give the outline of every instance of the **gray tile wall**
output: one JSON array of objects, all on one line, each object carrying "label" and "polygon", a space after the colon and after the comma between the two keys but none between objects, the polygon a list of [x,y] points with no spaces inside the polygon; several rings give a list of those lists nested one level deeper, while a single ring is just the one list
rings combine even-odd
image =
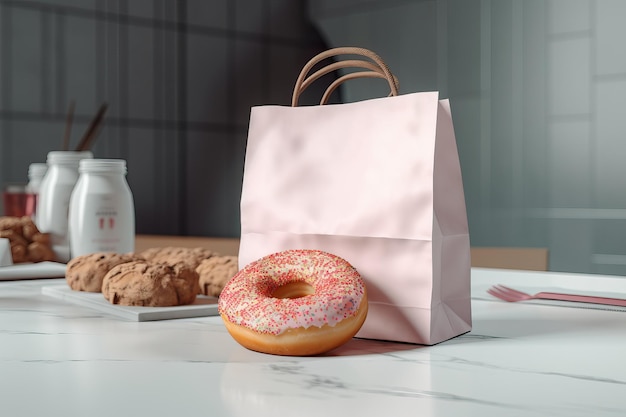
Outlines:
[{"label": "gray tile wall", "polygon": [[[105,127],[95,147],[96,157],[117,157],[129,160],[128,180],[135,196],[138,232],[236,236],[239,231],[239,200],[249,109],[254,104],[289,104],[293,82],[303,63],[326,46],[307,19],[309,13],[332,46],[351,44],[371,48],[385,59],[400,79],[401,93],[437,89],[451,99],[464,178],[473,245],[549,247],[551,270],[620,274],[626,275],[626,140],[626,54],[624,48],[626,2],[613,0],[317,0],[310,2],[287,0],[28,0],[0,0],[0,184],[24,181],[29,162],[44,161],[47,151],[60,147],[66,110],[71,99],[78,101],[73,140],[75,144],[103,100],[110,104]],[[379,94],[385,86],[359,84],[342,91],[348,101]],[[303,95],[304,104],[320,97],[316,90]]]},{"label": "gray tile wall", "polygon": [[[547,247],[550,251],[550,270],[626,275],[626,64],[625,27],[626,2],[622,0],[320,0],[310,3],[311,13],[332,46],[355,44],[373,49],[385,59],[399,78],[402,92],[438,90],[450,98],[463,173],[472,245],[481,246],[516,246]],[[361,98],[378,94],[378,90],[346,84],[345,98]]]},{"label": "gray tile wall", "polygon": [[97,158],[125,158],[128,163],[128,181],[135,196],[138,233],[237,236],[239,232],[239,201],[250,106],[262,104],[290,104],[292,86],[301,68],[308,59],[326,47],[307,19],[306,2],[287,0],[40,0],[22,1],[0,0],[0,184],[25,182],[28,164],[45,160],[47,152],[61,147],[65,115],[71,100],[76,100],[76,113],[71,145],[76,145],[102,101],[109,104],[104,127],[93,149]]}]

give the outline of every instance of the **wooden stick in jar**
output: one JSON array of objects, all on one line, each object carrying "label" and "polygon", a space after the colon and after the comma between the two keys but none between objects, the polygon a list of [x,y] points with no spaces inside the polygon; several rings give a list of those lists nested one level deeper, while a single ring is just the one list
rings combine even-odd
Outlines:
[{"label": "wooden stick in jar", "polygon": [[68,151],[69,149],[70,138],[74,112],[75,106],[75,102],[73,99],[70,103],[66,119],[64,139],[62,149],[64,151]]},{"label": "wooden stick in jar", "polygon": [[97,135],[102,124],[103,118],[106,112],[108,107],[108,103],[103,103],[98,112],[94,118],[91,122],[87,130],[76,149],[76,151],[85,151],[90,149],[93,141]]}]

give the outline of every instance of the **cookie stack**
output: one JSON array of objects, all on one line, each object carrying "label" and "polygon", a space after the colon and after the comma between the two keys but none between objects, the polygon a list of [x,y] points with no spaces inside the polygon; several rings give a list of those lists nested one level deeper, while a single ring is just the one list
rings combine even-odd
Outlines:
[{"label": "cookie stack", "polygon": [[0,219],[0,238],[5,238],[9,239],[12,257],[14,263],[54,261],[55,255],[51,247],[50,238],[49,234],[40,232],[30,217],[26,216],[22,217],[2,216]]},{"label": "cookie stack", "polygon": [[202,294],[217,297],[228,280],[237,273],[237,256],[222,256],[204,248],[165,247],[148,249],[137,254],[95,253],[74,258],[67,265],[66,279],[71,289],[78,291],[101,292],[108,301],[114,304],[137,306],[170,306],[190,304],[194,302],[197,294]]}]

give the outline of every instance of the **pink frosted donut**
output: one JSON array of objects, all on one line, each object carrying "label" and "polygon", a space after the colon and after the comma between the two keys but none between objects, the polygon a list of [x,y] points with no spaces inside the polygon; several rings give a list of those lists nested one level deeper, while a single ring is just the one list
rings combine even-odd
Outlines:
[{"label": "pink frosted donut", "polygon": [[365,284],[356,269],[345,260],[335,255],[317,250],[288,250],[264,257],[244,267],[226,284],[219,297],[218,309],[227,329],[236,341],[248,349],[271,354],[298,356],[319,354],[335,348],[352,338],[362,326],[367,314],[367,297]]}]

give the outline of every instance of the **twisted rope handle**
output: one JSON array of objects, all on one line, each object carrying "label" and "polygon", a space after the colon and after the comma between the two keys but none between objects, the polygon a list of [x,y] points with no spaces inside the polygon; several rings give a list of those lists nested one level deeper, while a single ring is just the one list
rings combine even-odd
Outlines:
[{"label": "twisted rope handle", "polygon": [[[327,103],[330,96],[339,85],[348,80],[359,78],[377,78],[386,79],[390,88],[390,96],[398,96],[398,81],[385,63],[378,55],[371,51],[364,48],[354,47],[340,47],[328,50],[321,53],[312,58],[303,68],[296,82],[292,98],[292,107],[297,106],[299,98],[303,91],[307,88],[315,81],[326,74],[342,68],[363,68],[367,71],[358,71],[349,73],[338,78],[329,85],[321,99],[320,104],[323,105]],[[315,65],[323,60],[336,55],[359,55],[370,59],[372,62],[364,60],[347,60],[335,62],[324,67],[307,77],[308,74]]]}]

